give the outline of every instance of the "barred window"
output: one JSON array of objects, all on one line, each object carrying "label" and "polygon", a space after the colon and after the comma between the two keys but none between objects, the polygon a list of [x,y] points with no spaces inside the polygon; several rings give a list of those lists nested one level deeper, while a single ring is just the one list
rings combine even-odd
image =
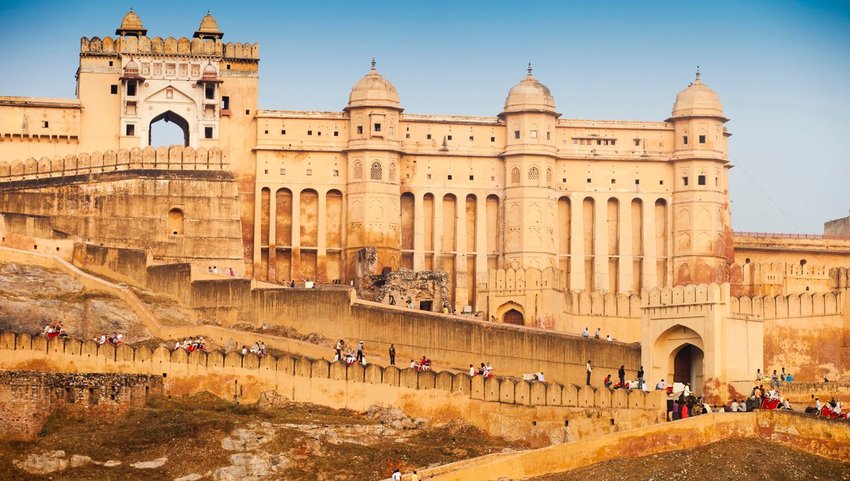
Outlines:
[{"label": "barred window", "polygon": [[355,162],[353,169],[353,175],[355,179],[361,179],[362,177],[362,166],[360,162]]},{"label": "barred window", "polygon": [[531,180],[538,180],[539,178],[539,171],[537,167],[531,167],[528,172],[528,179]]},{"label": "barred window", "polygon": [[381,163],[376,161],[371,165],[371,169],[370,176],[371,180],[382,180],[382,168]]},{"label": "barred window", "polygon": [[520,173],[518,168],[514,167],[511,172],[511,183],[514,184],[518,184],[519,182]]},{"label": "barred window", "polygon": [[551,169],[547,169],[546,178],[546,184],[547,186],[551,186],[552,184],[552,178],[553,174]]},{"label": "barred window", "polygon": [[391,163],[389,170],[389,180],[392,181],[396,181],[396,176],[397,174],[396,169],[396,165],[395,163]]}]

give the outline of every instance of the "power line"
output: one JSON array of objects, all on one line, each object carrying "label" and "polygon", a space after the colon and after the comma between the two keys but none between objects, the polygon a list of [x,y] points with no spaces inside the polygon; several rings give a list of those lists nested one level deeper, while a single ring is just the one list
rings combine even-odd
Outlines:
[{"label": "power line", "polygon": [[805,233],[805,230],[798,224],[794,220],[768,193],[768,192],[759,185],[755,178],[751,176],[741,163],[734,164],[741,169],[751,182],[773,205],[787,220],[797,228],[799,233]]}]

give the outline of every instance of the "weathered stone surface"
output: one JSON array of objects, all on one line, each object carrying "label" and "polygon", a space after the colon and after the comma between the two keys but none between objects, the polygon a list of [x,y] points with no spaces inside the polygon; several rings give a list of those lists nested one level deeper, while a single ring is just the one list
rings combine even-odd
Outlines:
[{"label": "weathered stone surface", "polygon": [[75,454],[70,457],[69,464],[71,468],[81,467],[88,464],[92,462],[91,457],[82,455]]},{"label": "weathered stone surface", "polygon": [[163,457],[150,461],[137,462],[130,464],[131,467],[139,469],[151,469],[158,468],[162,466],[167,462],[168,458],[167,457]]},{"label": "weathered stone surface", "polygon": [[63,470],[68,467],[68,462],[65,451],[58,450],[28,455],[24,460],[13,460],[13,465],[19,469],[31,474],[47,474]]},{"label": "weathered stone surface", "polygon": [[230,436],[226,437],[222,440],[222,448],[229,451],[244,451],[253,450],[273,439],[275,434],[275,430],[270,423],[251,424],[246,428],[238,428],[233,431]]},{"label": "weathered stone surface", "polygon": [[184,476],[179,477],[174,479],[174,481],[195,481],[199,480],[203,478],[203,475],[196,473],[191,473]]},{"label": "weathered stone surface", "polygon": [[215,481],[259,481],[267,478],[284,466],[285,462],[282,458],[264,453],[257,454],[249,453],[239,453],[231,456],[231,466],[219,468],[212,474]]}]

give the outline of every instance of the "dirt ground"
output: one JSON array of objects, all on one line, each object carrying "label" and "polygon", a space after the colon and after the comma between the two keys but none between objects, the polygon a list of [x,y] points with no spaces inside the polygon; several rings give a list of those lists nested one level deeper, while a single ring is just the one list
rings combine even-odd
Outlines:
[{"label": "dirt ground", "polygon": [[[275,466],[273,473],[266,476],[249,477],[238,475],[230,479],[343,480],[374,480],[388,477],[397,466],[404,470],[449,462],[525,446],[490,437],[475,428],[460,423],[439,427],[413,426],[413,421],[397,411],[395,420],[307,404],[290,403],[272,408],[235,405],[206,394],[178,400],[154,399],[145,408],[133,409],[122,419],[107,419],[53,414],[36,440],[28,441],[0,441],[0,480],[94,480],[113,479],[149,481],[172,480],[195,472],[211,480],[217,469],[234,464],[232,456],[244,451],[256,463]],[[84,455],[101,462],[111,460],[122,461],[119,467],[107,467],[91,464],[46,475],[32,475],[18,469],[12,462],[33,453],[42,453],[52,450],[64,450],[68,455]],[[153,469],[136,469],[128,464],[168,457],[164,466]],[[250,444],[235,448],[223,444],[225,437]],[[241,430],[244,437],[234,436]]]},{"label": "dirt ground", "polygon": [[748,439],[730,439],[711,444],[694,451],[680,451],[632,459],[615,460],[564,473],[534,478],[530,481],[606,480],[611,481],[653,480],[658,481],[741,481],[773,481],[850,480],[850,465],[823,458],[767,441]]}]

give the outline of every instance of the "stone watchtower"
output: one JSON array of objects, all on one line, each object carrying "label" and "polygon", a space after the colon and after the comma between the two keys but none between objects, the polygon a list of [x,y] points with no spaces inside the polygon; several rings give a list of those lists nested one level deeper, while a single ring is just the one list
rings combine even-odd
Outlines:
[{"label": "stone watchtower", "polygon": [[347,241],[347,273],[350,279],[354,277],[354,261],[357,251],[368,246],[376,247],[378,256],[376,268],[389,267],[396,271],[400,263],[399,173],[401,147],[399,140],[399,118],[402,111],[399,96],[393,84],[378,73],[374,58],[370,71],[353,86],[346,109],[350,124],[350,135],[347,148],[349,173],[347,186],[348,198]]},{"label": "stone watchtower", "polygon": [[727,141],[728,134],[723,124],[729,120],[724,117],[721,103],[717,94],[701,81],[698,69],[695,81],[677,95],[669,121],[675,125],[675,148],[673,156],[675,185],[672,198],[673,218],[673,285],[695,284],[726,281],[727,264],[732,262],[732,245],[728,190],[728,171],[729,167]]}]

